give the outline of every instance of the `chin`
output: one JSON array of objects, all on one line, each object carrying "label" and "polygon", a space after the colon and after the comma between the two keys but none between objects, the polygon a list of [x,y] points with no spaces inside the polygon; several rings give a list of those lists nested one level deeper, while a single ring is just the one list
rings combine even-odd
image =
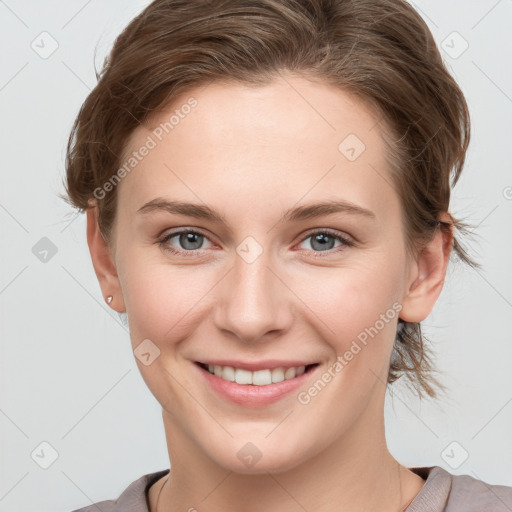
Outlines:
[{"label": "chin", "polygon": [[259,441],[233,442],[230,446],[223,445],[212,454],[210,445],[208,450],[210,458],[223,468],[238,474],[255,475],[271,473],[281,473],[292,469],[305,460],[306,455],[291,444],[287,445],[284,440],[277,443],[264,440]]}]

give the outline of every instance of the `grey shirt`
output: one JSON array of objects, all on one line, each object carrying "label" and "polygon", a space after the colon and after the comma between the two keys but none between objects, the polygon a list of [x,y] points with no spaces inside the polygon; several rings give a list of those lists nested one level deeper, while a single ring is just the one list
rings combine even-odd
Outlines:
[{"label": "grey shirt", "polygon": [[[453,475],[437,465],[430,467],[414,467],[409,469],[426,480],[421,490],[407,508],[406,512],[512,512],[512,487],[500,485],[492,485],[468,475]],[[165,475],[169,473],[169,469],[144,475],[130,484],[122,493],[117,500],[106,500],[78,509],[72,512],[149,512],[147,493],[152,484]]]}]

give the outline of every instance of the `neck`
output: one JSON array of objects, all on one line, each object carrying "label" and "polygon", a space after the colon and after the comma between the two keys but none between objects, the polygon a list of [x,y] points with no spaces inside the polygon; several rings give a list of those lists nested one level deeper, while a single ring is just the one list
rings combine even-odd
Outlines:
[{"label": "neck", "polygon": [[[316,455],[288,470],[280,472],[265,472],[257,474],[240,474],[219,466],[187,435],[165,410],[163,415],[170,458],[172,465],[169,478],[165,477],[155,492],[160,492],[157,512],[171,512],[187,510],[208,510],[212,512],[232,510],[282,512],[291,512],[300,509],[320,512],[377,510],[385,512],[402,512],[419,491],[424,482],[420,477],[398,463],[388,451],[385,440],[383,410],[377,415],[376,408],[368,407],[351,429]],[[156,501],[152,506],[152,510],[156,510]]]}]

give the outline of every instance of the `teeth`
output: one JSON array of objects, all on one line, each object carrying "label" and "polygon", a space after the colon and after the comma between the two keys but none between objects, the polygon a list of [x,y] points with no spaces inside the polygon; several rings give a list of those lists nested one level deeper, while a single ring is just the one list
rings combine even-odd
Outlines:
[{"label": "teeth", "polygon": [[225,368],[219,367],[223,370],[222,371],[220,376],[225,379],[231,381],[235,381],[236,377],[236,374],[234,368],[226,366]]},{"label": "teeth", "polygon": [[244,385],[249,384],[262,386],[280,382],[299,376],[305,372],[305,366],[285,368],[281,367],[273,369],[265,369],[252,372],[244,369],[235,368],[228,366],[212,365],[208,365],[208,371],[213,374],[219,377],[229,381]]},{"label": "teeth", "polygon": [[239,384],[252,384],[253,378],[253,372],[241,369],[236,369],[235,372],[235,381]]},{"label": "teeth", "polygon": [[271,372],[272,371],[268,369],[266,370],[261,370],[253,372],[252,373],[252,381],[251,383],[255,385],[267,385],[271,383],[272,383]]},{"label": "teeth", "polygon": [[276,368],[272,370],[271,375],[272,379],[272,383],[277,383],[282,381],[285,380],[285,374],[284,370],[281,366],[280,368]]},{"label": "teeth", "polygon": [[289,379],[295,377],[296,373],[296,369],[292,367],[293,368],[288,368],[284,373],[284,379]]}]

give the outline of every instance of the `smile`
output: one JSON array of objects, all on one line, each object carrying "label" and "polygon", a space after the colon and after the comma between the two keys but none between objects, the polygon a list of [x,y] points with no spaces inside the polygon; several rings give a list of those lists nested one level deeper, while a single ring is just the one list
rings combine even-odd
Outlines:
[{"label": "smile", "polygon": [[224,380],[243,385],[249,385],[264,386],[295,378],[310,370],[315,365],[318,363],[298,366],[269,368],[252,371],[246,369],[227,366],[216,365],[201,363],[197,363],[204,369],[210,373]]},{"label": "smile", "polygon": [[319,363],[307,364],[303,361],[269,361],[257,363],[247,363],[240,361],[224,361],[195,362],[192,366],[196,368],[201,381],[205,384],[207,389],[222,399],[245,408],[256,408],[265,407],[284,399],[292,397],[299,389],[315,379],[316,374],[320,372],[322,367]]}]

